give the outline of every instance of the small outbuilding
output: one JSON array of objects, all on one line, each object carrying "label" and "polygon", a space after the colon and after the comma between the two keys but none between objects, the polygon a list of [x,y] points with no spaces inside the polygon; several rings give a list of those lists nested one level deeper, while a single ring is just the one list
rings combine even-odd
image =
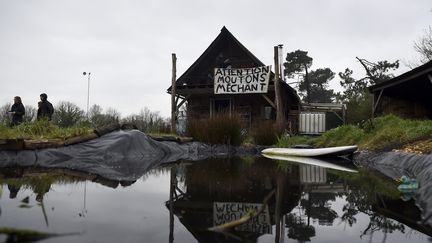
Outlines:
[{"label": "small outbuilding", "polygon": [[394,114],[404,118],[427,119],[432,119],[432,61],[429,62],[391,79],[369,87],[369,91],[374,95],[373,110],[373,115]]},{"label": "small outbuilding", "polygon": [[[261,121],[275,119],[275,96],[273,79],[274,75],[270,66],[267,66],[256,57],[229,32],[224,26],[219,35],[202,54],[176,81],[176,102],[177,108],[186,103],[187,118],[204,118],[209,117],[218,112],[238,113],[248,128]],[[292,128],[292,133],[298,126],[298,118],[300,106],[300,100],[295,90],[285,82],[281,82],[281,93],[287,128]],[[167,91],[171,93],[172,87],[169,87]],[[268,83],[263,82],[266,76]],[[255,81],[257,85],[252,85]]]}]

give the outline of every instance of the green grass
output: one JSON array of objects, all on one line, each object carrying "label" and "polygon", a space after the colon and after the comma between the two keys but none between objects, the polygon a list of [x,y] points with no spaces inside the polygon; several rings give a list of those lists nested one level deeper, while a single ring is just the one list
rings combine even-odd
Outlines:
[{"label": "green grass", "polygon": [[411,120],[403,119],[393,115],[389,115],[377,118],[376,118],[368,122],[361,128],[351,125],[345,125],[329,131],[318,137],[296,136],[293,137],[285,136],[280,137],[277,144],[278,147],[289,147],[295,144],[309,144],[318,147],[343,146],[346,145],[359,145],[359,149],[376,150],[387,150],[399,147],[405,144],[432,137],[432,121],[428,120]]},{"label": "green grass", "polygon": [[295,136],[291,137],[286,135],[282,135],[278,140],[277,145],[279,147],[290,147],[297,144],[303,144],[314,145],[316,138],[311,136]]},{"label": "green grass", "polygon": [[61,128],[57,126],[46,120],[40,121],[23,123],[18,126],[11,128],[0,123],[0,139],[50,139],[55,138],[64,139],[77,136],[89,134],[93,133],[93,129],[89,127],[83,126],[79,126],[67,128]]}]

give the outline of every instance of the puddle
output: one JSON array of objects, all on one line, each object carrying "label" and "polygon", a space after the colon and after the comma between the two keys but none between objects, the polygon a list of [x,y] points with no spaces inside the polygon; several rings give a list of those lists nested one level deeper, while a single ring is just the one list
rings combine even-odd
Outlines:
[{"label": "puddle", "polygon": [[[105,179],[98,176],[67,170],[51,170],[31,168],[21,169],[0,169],[0,210],[0,242],[12,242],[19,232],[29,238],[28,242],[243,242],[300,242],[304,241],[329,242],[428,242],[432,233],[431,228],[420,224],[420,213],[412,200],[405,202],[400,199],[401,195],[397,190],[397,182],[378,173],[362,169],[342,170],[310,164],[304,164],[258,157],[243,157],[241,158],[209,159],[201,161],[174,163],[150,170],[136,181],[119,182]],[[245,224],[216,231],[208,228],[237,220],[252,209],[258,210],[262,208],[262,212]],[[38,238],[36,232],[46,236]]]}]

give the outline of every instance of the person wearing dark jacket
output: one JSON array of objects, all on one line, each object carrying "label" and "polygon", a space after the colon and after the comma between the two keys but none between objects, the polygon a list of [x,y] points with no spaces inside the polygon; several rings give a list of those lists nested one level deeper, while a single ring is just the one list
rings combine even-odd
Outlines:
[{"label": "person wearing dark jacket", "polygon": [[14,99],[14,103],[11,107],[10,111],[8,112],[12,114],[12,117],[11,126],[15,126],[20,124],[21,122],[22,124],[24,113],[25,115],[25,109],[21,99],[19,96],[15,96]]},{"label": "person wearing dark jacket", "polygon": [[47,100],[47,95],[44,93],[43,92],[40,96],[40,100],[38,103],[37,120],[46,119],[51,120],[52,116],[53,112],[54,114],[54,109],[52,104]]}]

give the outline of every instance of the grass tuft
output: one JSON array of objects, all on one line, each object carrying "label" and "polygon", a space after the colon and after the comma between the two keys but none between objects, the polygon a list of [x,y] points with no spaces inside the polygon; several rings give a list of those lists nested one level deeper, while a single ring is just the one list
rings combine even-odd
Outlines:
[{"label": "grass tuft", "polygon": [[61,128],[55,125],[51,122],[46,120],[39,120],[41,121],[30,122],[26,122],[12,128],[6,126],[0,123],[0,138],[3,139],[48,139],[55,138],[66,139],[72,137],[90,134],[94,132],[90,127],[82,126],[78,126],[66,128]]}]

